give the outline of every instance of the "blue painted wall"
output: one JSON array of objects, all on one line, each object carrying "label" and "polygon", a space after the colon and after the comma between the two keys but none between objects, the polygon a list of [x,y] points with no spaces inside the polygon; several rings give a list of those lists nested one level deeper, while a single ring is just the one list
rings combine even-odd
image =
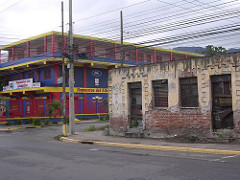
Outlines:
[{"label": "blue painted wall", "polygon": [[[87,88],[107,88],[107,76],[108,70],[104,69],[92,68],[88,68],[87,71]],[[98,86],[95,82],[96,77],[97,78],[99,79],[99,84]]]},{"label": "blue painted wall", "polygon": [[[52,67],[44,67],[40,69],[40,78],[41,86],[54,86],[55,82],[55,75],[54,71]],[[46,70],[49,69],[51,70],[51,78],[49,79],[44,79],[44,70]]]}]

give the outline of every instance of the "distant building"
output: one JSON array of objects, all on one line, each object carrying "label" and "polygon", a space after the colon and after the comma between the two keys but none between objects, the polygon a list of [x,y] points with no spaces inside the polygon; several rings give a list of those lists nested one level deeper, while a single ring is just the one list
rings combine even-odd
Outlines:
[{"label": "distant building", "polygon": [[[1,113],[1,122],[5,123],[9,120],[36,118],[47,118],[47,104],[56,99],[62,102],[62,70],[61,66],[62,56],[62,46],[67,53],[68,46],[67,43],[67,36],[64,36],[64,43],[62,43],[62,37],[60,32],[50,32],[16,42],[0,47],[0,51],[8,55],[7,60],[6,57],[0,56],[0,79],[6,78],[7,82],[1,91],[0,94],[6,98],[6,103],[10,110]],[[100,115],[107,115],[107,107],[103,105],[103,101],[108,98],[108,86],[107,82],[109,70],[120,66],[120,42],[104,39],[89,37],[78,35],[74,35],[74,54],[75,84],[74,93],[75,91],[75,111],[76,117],[92,117]],[[158,48],[152,48],[141,46],[135,46],[134,44],[124,43],[124,67],[127,67],[152,63],[182,59],[187,59],[193,57],[201,57],[202,55]],[[66,107],[68,115],[68,94],[69,90],[67,87],[67,102]],[[67,69],[66,76],[68,87],[68,71]],[[67,68],[67,59],[65,59],[66,63]]]}]

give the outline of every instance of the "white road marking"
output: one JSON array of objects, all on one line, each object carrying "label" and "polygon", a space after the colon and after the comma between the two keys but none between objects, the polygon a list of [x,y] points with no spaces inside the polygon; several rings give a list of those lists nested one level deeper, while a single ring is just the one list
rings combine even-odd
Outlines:
[{"label": "white road marking", "polygon": [[88,149],[91,151],[98,151],[100,149]]},{"label": "white road marking", "polygon": [[227,161],[223,161],[223,159],[227,159],[236,157],[237,156],[239,155],[231,155],[233,156],[228,156],[222,157],[218,159],[214,159],[209,161],[212,162],[216,162],[217,161],[225,163]]}]

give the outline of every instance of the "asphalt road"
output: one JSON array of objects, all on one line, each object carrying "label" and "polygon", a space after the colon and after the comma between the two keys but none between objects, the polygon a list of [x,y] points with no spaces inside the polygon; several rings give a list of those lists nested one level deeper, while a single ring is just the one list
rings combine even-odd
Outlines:
[{"label": "asphalt road", "polygon": [[[98,146],[85,144],[75,144],[53,140],[54,136],[61,134],[61,126],[52,126],[39,129],[29,129],[21,130],[8,134],[0,134],[0,180],[68,180],[72,179],[91,180],[153,180],[157,179],[164,180],[198,180],[202,179],[211,180],[240,180],[240,160],[239,156],[231,156],[193,153],[160,151],[122,148]],[[77,130],[85,129],[90,124],[81,124],[76,127]],[[99,122],[96,126],[103,126]]]}]

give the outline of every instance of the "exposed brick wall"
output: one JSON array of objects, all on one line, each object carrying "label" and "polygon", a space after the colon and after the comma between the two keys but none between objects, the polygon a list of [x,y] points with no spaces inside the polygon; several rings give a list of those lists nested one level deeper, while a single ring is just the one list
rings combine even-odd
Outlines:
[{"label": "exposed brick wall", "polygon": [[[172,112],[169,110],[165,109],[149,111],[149,113],[145,115],[146,130],[149,132],[155,132],[157,131],[162,132],[166,132],[170,130],[168,129],[177,129],[179,134],[180,133],[186,133],[186,129],[191,129],[195,132],[204,130],[208,131],[211,127],[211,112],[207,112],[203,114],[198,108],[193,108],[195,109],[181,109],[180,111]],[[171,132],[176,134],[176,131]]]},{"label": "exposed brick wall", "polygon": [[118,133],[122,133],[127,131],[129,124],[129,117],[127,116],[121,116],[119,117],[115,117],[117,118],[112,117],[110,120],[110,122],[112,130]]},{"label": "exposed brick wall", "polygon": [[[163,62],[147,65],[127,68],[114,69],[109,72],[109,78],[108,82],[109,88],[109,102],[110,120],[110,127],[113,127],[114,132],[119,132],[119,129],[128,131],[130,124],[129,118],[123,118],[131,115],[130,110],[130,101],[128,83],[141,82],[142,88],[142,106],[143,128],[146,134],[156,134],[160,133],[167,134],[197,134],[211,134],[212,130],[212,113],[211,76],[224,75],[226,74],[231,75],[232,88],[231,86],[232,96],[232,107],[233,113],[234,131],[240,133],[240,53],[233,53],[230,54],[200,58],[196,58],[188,60],[185,59],[173,61]],[[191,77],[197,77],[198,97],[198,107],[182,108],[180,102],[181,98],[179,80],[181,78],[188,78]],[[152,82],[156,80],[161,80],[163,79],[168,80],[168,107],[164,109],[156,109],[153,105],[154,94],[153,93]]]}]

